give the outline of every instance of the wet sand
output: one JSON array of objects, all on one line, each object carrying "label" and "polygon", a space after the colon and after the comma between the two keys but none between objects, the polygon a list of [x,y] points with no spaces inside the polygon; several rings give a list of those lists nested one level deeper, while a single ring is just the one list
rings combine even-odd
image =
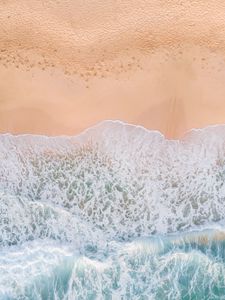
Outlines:
[{"label": "wet sand", "polygon": [[170,138],[180,138],[188,129],[203,127],[208,125],[225,123],[225,3],[221,1],[147,1],[77,1],[67,0],[59,1],[29,0],[13,1],[2,1],[0,5],[0,132],[45,134],[52,135],[76,134],[88,127],[106,119],[119,119],[130,123],[143,125],[147,128],[159,130]]}]

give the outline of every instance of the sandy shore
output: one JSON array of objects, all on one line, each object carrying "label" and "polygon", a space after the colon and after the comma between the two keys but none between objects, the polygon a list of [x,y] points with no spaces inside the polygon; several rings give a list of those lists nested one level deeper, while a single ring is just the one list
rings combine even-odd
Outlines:
[{"label": "sandy shore", "polygon": [[202,127],[212,124],[225,123],[225,1],[163,1],[155,0],[151,1],[133,0],[128,1],[36,0],[11,0],[0,2],[0,132],[48,134],[52,135],[65,134],[73,135],[104,119],[117,119],[144,126],[150,129],[158,129],[168,137],[175,138],[181,137],[184,132],[194,127]]}]

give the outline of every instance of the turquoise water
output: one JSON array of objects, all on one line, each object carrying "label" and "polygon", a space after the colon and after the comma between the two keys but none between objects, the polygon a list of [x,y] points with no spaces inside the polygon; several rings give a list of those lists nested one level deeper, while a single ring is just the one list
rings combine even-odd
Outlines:
[{"label": "turquoise water", "polygon": [[182,141],[168,141],[160,133],[118,122],[106,121],[90,129],[76,137],[49,137],[26,135],[16,136],[0,135],[0,299],[169,299],[225,299],[225,171],[225,126],[216,126],[190,132]]},{"label": "turquoise water", "polygon": [[[42,241],[26,244],[21,248],[1,255],[1,266],[7,265],[6,277],[2,280],[5,287],[1,293],[2,299],[225,299],[225,267],[224,263],[225,253],[225,241],[210,241],[206,244],[202,244],[198,239],[189,242],[175,236],[175,241],[167,237],[147,238],[143,240],[137,240],[127,243],[119,243],[112,245],[108,245],[108,249],[99,253],[97,249],[90,249],[81,254],[75,253],[72,248],[68,249],[59,244],[51,243],[50,245]],[[197,236],[207,236],[208,232],[204,231]],[[218,234],[216,229],[211,236]],[[192,235],[188,234],[190,241]]]}]

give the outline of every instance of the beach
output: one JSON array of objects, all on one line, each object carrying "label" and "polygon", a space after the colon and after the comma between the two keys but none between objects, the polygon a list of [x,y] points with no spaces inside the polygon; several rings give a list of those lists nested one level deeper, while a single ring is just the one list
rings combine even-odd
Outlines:
[{"label": "beach", "polygon": [[225,5],[223,1],[211,2],[207,1],[127,1],[54,1],[21,0],[21,1],[1,1],[0,9],[0,132],[41,134],[48,135],[75,135],[103,120],[120,120],[133,124],[141,125],[148,129],[161,131],[167,138],[181,138],[190,128],[200,128],[215,124],[223,124],[225,119],[224,85],[225,65]]},{"label": "beach", "polygon": [[0,299],[55,300],[108,300],[112,299],[169,300],[225,300],[225,84],[225,1],[150,0],[138,0],[121,1],[115,0],[1,0],[0,5]]}]

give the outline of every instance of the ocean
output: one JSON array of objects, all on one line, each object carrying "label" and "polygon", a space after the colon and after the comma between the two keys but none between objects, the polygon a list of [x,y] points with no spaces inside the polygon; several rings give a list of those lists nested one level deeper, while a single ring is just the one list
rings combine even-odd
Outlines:
[{"label": "ocean", "polygon": [[55,299],[72,300],[117,299],[130,300],[187,300],[191,299],[202,300],[225,300],[225,126],[219,125],[190,131],[180,140],[168,140],[159,132],[116,121],[105,121],[73,137],[52,137],[32,135],[18,135],[4,134],[0,135],[0,300],[36,299],[51,300]]}]

